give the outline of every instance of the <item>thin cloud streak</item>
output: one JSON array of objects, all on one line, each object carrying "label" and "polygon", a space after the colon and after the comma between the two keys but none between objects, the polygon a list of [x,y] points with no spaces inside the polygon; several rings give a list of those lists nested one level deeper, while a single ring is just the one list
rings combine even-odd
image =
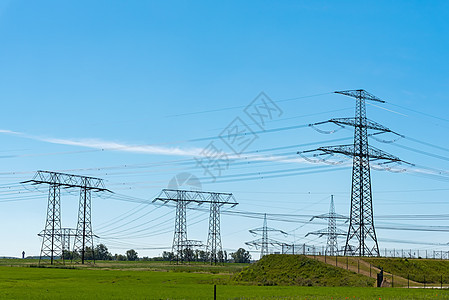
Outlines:
[{"label": "thin cloud streak", "polygon": [[[0,129],[0,134],[15,135],[24,138],[52,144],[72,146],[94,149],[125,152],[143,154],[172,156],[195,157],[207,157],[202,148],[190,148],[186,149],[178,147],[165,147],[150,145],[133,145],[117,142],[101,140],[102,139],[71,139],[53,138],[30,135],[25,133],[2,129]],[[301,164],[314,164],[300,157],[295,158],[279,155],[238,155],[231,153],[227,153],[228,159],[231,160],[242,160],[258,162],[258,161]]]},{"label": "thin cloud streak", "polygon": [[[149,145],[131,145],[123,143],[109,141],[105,141],[100,139],[71,139],[49,138],[35,136],[20,132],[10,130],[0,129],[0,134],[14,135],[33,140],[54,144],[80,147],[101,150],[117,151],[142,154],[171,156],[196,157],[207,157],[202,148],[191,148],[185,149],[178,147],[165,147]],[[352,164],[352,160],[340,161],[316,161],[316,162],[308,160],[299,156],[294,158],[290,156],[280,155],[239,155],[227,153],[229,160],[242,160],[256,162],[274,162],[290,164],[302,164],[311,165],[326,164],[348,166]],[[391,168],[387,168],[374,165],[371,165],[371,168],[381,171],[416,173],[416,174],[444,176],[449,172],[422,168],[402,168],[398,165]]]},{"label": "thin cloud streak", "polygon": [[30,135],[25,133],[8,130],[0,129],[0,133],[11,135],[17,135],[23,138],[54,144],[81,147],[102,150],[109,150],[127,152],[145,154],[163,155],[186,156],[198,156],[203,149],[198,148],[182,149],[178,147],[164,147],[148,145],[131,145],[123,143],[109,141],[105,141],[100,139],[70,139],[52,138]]},{"label": "thin cloud streak", "polygon": [[182,149],[178,147],[163,147],[147,145],[130,145],[122,143],[107,141],[96,139],[68,139],[46,138],[35,138],[37,140],[54,144],[74,146],[91,148],[103,150],[109,150],[127,152],[137,153],[144,154],[165,155],[184,156],[197,156],[203,150],[198,148]]}]

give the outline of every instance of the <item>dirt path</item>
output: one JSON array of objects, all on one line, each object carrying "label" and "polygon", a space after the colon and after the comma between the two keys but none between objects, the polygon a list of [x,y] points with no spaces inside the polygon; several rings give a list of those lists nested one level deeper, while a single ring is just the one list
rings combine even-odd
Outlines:
[{"label": "dirt path", "polygon": [[[369,263],[358,257],[347,257],[341,256],[337,257],[333,256],[308,256],[308,257],[328,264],[334,266],[367,276],[372,278],[377,279],[377,274],[381,271],[379,269]],[[384,287],[397,286],[408,287],[406,286],[415,287],[423,287],[423,283],[416,282],[400,276],[389,273],[384,271],[384,281],[382,285]]]}]

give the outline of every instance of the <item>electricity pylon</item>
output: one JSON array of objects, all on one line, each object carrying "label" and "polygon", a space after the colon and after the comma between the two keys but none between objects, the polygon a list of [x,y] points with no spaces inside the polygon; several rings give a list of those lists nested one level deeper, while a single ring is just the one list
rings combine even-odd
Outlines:
[{"label": "electricity pylon", "polygon": [[331,199],[329,213],[316,216],[312,217],[310,221],[316,218],[321,219],[328,219],[328,225],[327,229],[324,229],[312,232],[307,233],[306,237],[311,234],[313,235],[317,235],[320,237],[327,236],[326,254],[331,256],[338,255],[338,244],[337,240],[338,236],[343,235],[347,233],[337,228],[337,219],[343,220],[347,220],[348,217],[335,213],[335,208],[334,204],[333,195],[331,195]]},{"label": "electricity pylon", "polygon": [[110,191],[104,188],[103,180],[98,178],[74,175],[62,173],[46,171],[38,171],[32,179],[22,183],[41,184],[46,184],[50,185],[49,192],[46,223],[45,228],[42,234],[43,238],[39,263],[43,257],[49,257],[52,265],[56,259],[62,259],[63,249],[63,233],[61,228],[60,187],[69,188],[80,188],[81,190],[77,229],[75,237],[74,251],[78,251],[82,263],[84,264],[85,252],[87,242],[91,242],[91,247],[93,252],[93,236],[91,222],[91,208],[90,203],[91,195],[91,191],[97,192]]},{"label": "electricity pylon", "polygon": [[267,226],[267,221],[266,214],[264,214],[264,220],[263,227],[250,230],[248,231],[251,233],[255,235],[262,235],[262,238],[257,239],[249,242],[244,243],[249,246],[254,246],[257,250],[257,247],[261,247],[261,251],[260,258],[270,253],[268,251],[268,246],[271,245],[283,246],[285,243],[273,239],[269,239],[268,232],[279,232],[285,235],[287,235],[287,233],[281,230],[276,229],[268,227]]},{"label": "electricity pylon", "polygon": [[368,129],[377,131],[372,134],[378,134],[387,132],[394,133],[393,131],[382,125],[366,118],[366,100],[383,103],[384,101],[369,93],[364,90],[360,89],[359,90],[337,91],[335,93],[352,97],[356,99],[355,118],[338,118],[323,122],[318,123],[314,125],[330,122],[342,126],[346,125],[354,127],[354,141],[352,145],[343,145],[323,147],[314,150],[299,152],[297,154],[315,151],[320,151],[324,154],[342,154],[353,158],[351,202],[350,221],[344,253],[346,255],[375,256],[379,256],[379,249],[374,225],[371,182],[370,171],[370,161],[384,160],[383,165],[393,162],[405,162],[394,156],[374,147],[368,145]]},{"label": "electricity pylon", "polygon": [[152,201],[161,201],[165,203],[171,201],[176,203],[176,211],[175,226],[172,250],[176,258],[177,262],[182,262],[186,260],[186,251],[193,241],[187,240],[187,229],[186,214],[187,206],[191,203],[195,203],[199,205],[206,203],[210,203],[209,231],[208,236],[208,241],[206,251],[209,255],[211,264],[219,262],[219,253],[222,253],[222,247],[220,231],[220,208],[224,205],[231,205],[232,208],[238,204],[232,194],[228,193],[223,193],[196,191],[191,191],[172,189],[163,189],[160,195]]}]

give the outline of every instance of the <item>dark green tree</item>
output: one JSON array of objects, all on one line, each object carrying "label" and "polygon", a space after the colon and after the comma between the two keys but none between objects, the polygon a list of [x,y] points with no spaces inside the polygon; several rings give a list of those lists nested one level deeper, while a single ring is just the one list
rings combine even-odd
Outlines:
[{"label": "dark green tree", "polygon": [[126,251],[126,257],[128,261],[134,261],[138,260],[138,253],[133,249],[129,249],[131,250]]},{"label": "dark green tree", "polygon": [[234,262],[239,263],[249,263],[251,260],[251,254],[243,248],[239,248],[236,252],[230,254],[231,256],[234,260]]},{"label": "dark green tree", "polygon": [[207,252],[202,250],[200,250],[199,253],[199,261],[206,262],[209,260],[209,256]]},{"label": "dark green tree", "polygon": [[[94,260],[94,255],[95,255],[94,251],[91,247],[87,246],[85,248],[84,255],[84,259],[87,260]],[[95,258],[96,260],[96,257]]]},{"label": "dark green tree", "polygon": [[100,244],[95,247],[95,259],[98,260],[111,260],[112,258],[112,254],[108,252],[108,248],[103,244]]},{"label": "dark green tree", "polygon": [[195,255],[194,251],[190,248],[187,248],[183,250],[184,260],[187,261],[194,261],[195,259]]},{"label": "dark green tree", "polygon": [[119,261],[126,261],[127,259],[128,258],[124,255],[120,254],[115,254],[114,256],[114,260]]},{"label": "dark green tree", "polygon": [[175,256],[174,258],[174,253],[172,252],[164,251],[162,254],[162,259],[165,261],[170,261],[174,260]]},{"label": "dark green tree", "polygon": [[63,250],[63,254],[62,255],[64,260],[72,260],[77,258],[78,256],[79,255],[75,252],[66,250]]}]

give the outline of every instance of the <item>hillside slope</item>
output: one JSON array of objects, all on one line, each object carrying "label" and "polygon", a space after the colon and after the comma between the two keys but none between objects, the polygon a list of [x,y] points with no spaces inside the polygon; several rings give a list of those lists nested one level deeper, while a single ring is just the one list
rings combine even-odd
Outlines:
[{"label": "hillside slope", "polygon": [[366,262],[370,263],[377,268],[383,268],[385,272],[392,273],[406,278],[408,277],[412,280],[419,282],[434,283],[438,283],[449,284],[449,260],[421,259],[391,258],[363,258]]},{"label": "hillside slope", "polygon": [[361,275],[308,258],[302,255],[286,255],[277,254],[265,256],[258,262],[246,268],[232,278],[234,282],[246,283],[260,285],[287,285],[310,286],[354,286],[365,287],[374,285],[375,280],[366,276]]}]

